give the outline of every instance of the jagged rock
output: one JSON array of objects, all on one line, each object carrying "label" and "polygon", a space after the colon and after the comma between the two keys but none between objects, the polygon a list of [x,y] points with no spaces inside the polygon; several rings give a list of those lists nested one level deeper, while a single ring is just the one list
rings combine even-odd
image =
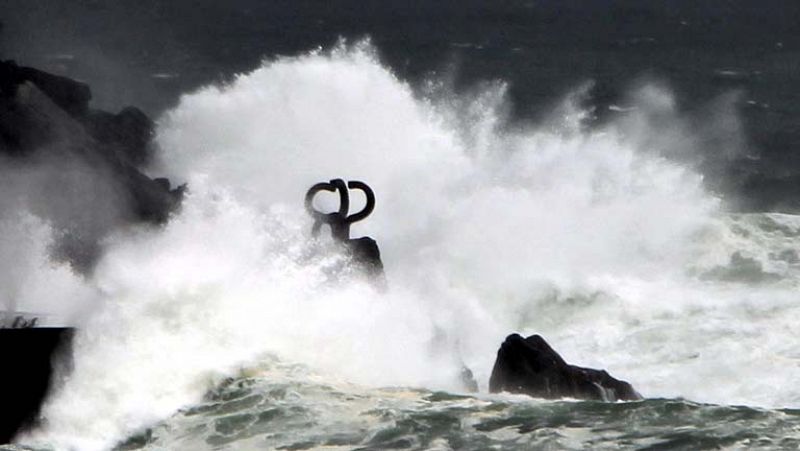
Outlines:
[{"label": "jagged rock", "polygon": [[579,367],[567,364],[560,355],[551,348],[541,336],[535,334],[524,339],[516,333],[508,336],[499,349],[489,382],[490,392],[494,393],[502,391],[523,394],[546,399],[569,398],[609,401],[643,399],[628,382],[615,379],[605,371]]},{"label": "jagged rock", "polygon": [[13,95],[4,98],[0,107],[0,132],[8,146],[6,153],[17,156],[28,156],[33,152],[47,147],[52,151],[57,143],[60,151],[74,152],[84,158],[93,156],[90,148],[94,141],[79,122],[62,109],[34,83],[26,81],[16,87]]},{"label": "jagged rock", "polygon": [[88,111],[91,98],[91,92],[88,85],[68,78],[51,74],[32,68],[19,66],[13,61],[0,61],[0,91],[4,94],[15,92],[15,87],[26,82],[33,83],[62,109],[71,115],[85,115]]},{"label": "jagged rock", "polygon": [[85,121],[87,128],[91,135],[109,151],[113,151],[120,160],[135,167],[140,167],[149,162],[151,155],[150,143],[154,133],[154,123],[140,109],[133,107],[127,107],[115,115],[104,111],[92,110],[87,116]]},{"label": "jagged rock", "polygon": [[138,109],[129,106],[117,114],[88,109],[91,93],[85,84],[30,68],[22,67],[8,61],[0,63],[0,156],[5,155],[15,160],[15,164],[29,169],[32,174],[50,164],[50,176],[35,181],[33,188],[39,192],[41,211],[33,212],[47,218],[62,234],[54,249],[54,256],[66,259],[82,270],[90,269],[97,254],[97,242],[114,227],[123,223],[140,221],[158,223],[166,221],[169,215],[179,204],[185,187],[171,188],[168,179],[152,180],[138,169],[149,160],[154,123]]},{"label": "jagged rock", "polygon": [[[89,110],[90,90],[85,84],[30,68],[20,67],[13,63],[0,61],[0,158],[3,164],[0,181],[4,189],[17,188],[21,191],[2,198],[13,208],[16,197],[25,198],[24,206],[53,225],[56,241],[51,250],[53,258],[65,260],[78,270],[89,273],[100,253],[99,242],[116,226],[137,221],[160,223],[178,206],[185,187],[172,188],[168,179],[152,179],[140,172],[139,167],[148,161],[154,123],[138,109],[128,107],[117,114]],[[48,390],[55,382],[52,376],[58,372],[54,365],[62,365],[65,372],[69,371],[73,329],[37,327],[34,319],[23,329],[0,329],[0,342],[10,370],[0,372],[0,386],[6,389],[1,396],[4,408],[0,410],[0,444],[8,443],[20,429],[36,424],[41,403]],[[24,325],[15,319],[11,326],[18,327]]]}]

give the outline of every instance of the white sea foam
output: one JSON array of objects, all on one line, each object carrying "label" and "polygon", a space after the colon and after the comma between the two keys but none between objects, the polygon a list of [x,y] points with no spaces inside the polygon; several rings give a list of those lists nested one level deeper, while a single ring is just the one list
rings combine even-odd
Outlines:
[{"label": "white sea foam", "polygon": [[[191,186],[182,210],[164,228],[127,230],[111,238],[91,282],[104,302],[77,336],[74,373],[44,408],[46,423],[21,441],[81,450],[107,448],[133,431],[198,400],[214,380],[265,353],[308,365],[328,377],[370,386],[399,385],[458,388],[451,378],[462,361],[473,369],[484,390],[497,347],[507,333],[541,333],[572,363],[608,368],[613,375],[631,381],[645,396],[681,396],[702,401],[778,406],[800,404],[800,391],[791,384],[800,374],[797,353],[791,348],[799,312],[789,271],[778,281],[752,285],[699,277],[727,264],[735,246],[760,244],[732,234],[715,198],[703,191],[702,177],[684,164],[643,148],[640,137],[659,133],[657,120],[629,120],[594,131],[581,130],[577,106],[559,110],[547,127],[511,126],[504,121],[502,84],[476,95],[423,97],[379,63],[368,44],[270,61],[224,86],[210,86],[188,95],[159,122],[160,167],[153,170]],[[379,200],[373,216],[353,227],[353,236],[369,235],[379,240],[390,289],[382,294],[358,279],[337,284],[327,280],[330,269],[340,263],[336,255],[306,238],[311,223],[302,210],[303,192],[313,183],[337,177],[370,183]],[[699,142],[684,131],[670,128],[670,136]],[[659,92],[663,109],[674,108],[667,93]],[[746,253],[748,258],[769,259],[769,255]]]},{"label": "white sea foam", "polygon": [[35,318],[37,326],[56,326],[79,323],[82,316],[86,315],[96,297],[94,291],[64,263],[50,261],[50,247],[53,242],[53,232],[47,223],[38,217],[24,210],[0,213],[0,288],[0,314],[4,319],[3,324],[13,323],[15,317],[21,315],[29,321]]}]

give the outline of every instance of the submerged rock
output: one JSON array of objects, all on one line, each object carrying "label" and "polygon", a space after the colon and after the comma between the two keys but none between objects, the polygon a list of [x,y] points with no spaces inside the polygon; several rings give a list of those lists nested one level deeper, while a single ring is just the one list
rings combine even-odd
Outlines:
[{"label": "submerged rock", "polygon": [[471,370],[466,366],[462,366],[459,376],[460,382],[463,390],[467,391],[469,393],[477,393],[479,390],[478,384]]},{"label": "submerged rock", "polygon": [[628,382],[615,379],[603,370],[590,369],[567,364],[559,354],[551,348],[541,336],[535,335],[524,338],[516,333],[508,336],[499,349],[489,382],[490,392],[494,393],[503,391],[513,393],[525,394],[535,397],[550,399],[569,398],[609,401],[643,399]]}]

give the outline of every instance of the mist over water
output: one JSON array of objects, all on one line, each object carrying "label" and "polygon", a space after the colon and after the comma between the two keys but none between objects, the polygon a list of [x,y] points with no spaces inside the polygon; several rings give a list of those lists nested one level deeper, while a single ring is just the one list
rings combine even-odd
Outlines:
[{"label": "mist over water", "polygon": [[[704,127],[676,127],[675,122],[653,120],[654,100],[663,117],[674,117],[668,91],[647,85],[630,114],[599,129],[584,129],[578,91],[542,124],[513,125],[505,121],[504,85],[496,84],[463,96],[440,90],[414,89],[381,64],[368,42],[273,60],[223,86],[210,86],[187,95],[158,122],[159,162],[151,171],[191,187],[182,208],[165,226],[122,229],[103,243],[103,256],[91,276],[66,281],[94,292],[101,299],[76,336],[74,372],[44,406],[45,424],[20,441],[76,449],[102,449],[202,398],[222,378],[269,355],[308,366],[316,377],[370,387],[405,386],[460,390],[456,377],[462,362],[472,369],[484,392],[498,345],[509,332],[542,333],[570,363],[604,368],[630,382],[646,397],[684,397],[695,401],[775,407],[798,405],[800,392],[791,384],[800,374],[790,338],[797,334],[796,262],[776,258],[800,233],[800,221],[789,215],[725,215],[717,198],[706,191],[700,171],[675,153],[689,143],[701,147]],[[353,226],[353,237],[371,235],[380,245],[390,289],[381,293],[356,275],[334,282],[329,274],[343,261],[330,242],[309,240],[310,220],[301,206],[305,190],[314,183],[335,178],[364,181],[374,189],[378,205],[370,218]],[[31,219],[30,232],[47,237],[46,227]],[[757,278],[740,280],[741,271]],[[43,255],[38,247],[24,254]]]},{"label": "mist over water", "polygon": [[75,242],[88,242],[122,222],[125,206],[106,176],[98,168],[52,153],[40,152],[23,162],[0,158],[0,287],[0,308],[5,312],[15,312],[37,317],[39,326],[80,325],[98,299],[92,284],[76,274],[64,254],[67,246]]}]

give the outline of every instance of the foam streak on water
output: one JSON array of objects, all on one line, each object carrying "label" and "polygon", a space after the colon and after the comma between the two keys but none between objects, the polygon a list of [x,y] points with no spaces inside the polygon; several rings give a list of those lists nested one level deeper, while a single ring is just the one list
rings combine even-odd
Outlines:
[{"label": "foam streak on water", "polygon": [[[508,332],[542,333],[571,363],[607,368],[649,397],[685,397],[694,401],[774,407],[800,404],[800,358],[791,342],[797,334],[796,262],[786,250],[795,247],[800,224],[794,217],[770,217],[772,229],[752,218],[724,216],[692,168],[642,146],[639,137],[660,133],[656,123],[632,120],[593,131],[582,130],[572,103],[558,109],[547,126],[508,126],[503,119],[503,85],[472,95],[437,94],[423,97],[379,63],[368,43],[269,62],[225,86],[211,86],[184,97],[159,123],[160,167],[153,170],[191,187],[182,210],[163,228],[126,230],[111,238],[90,283],[104,301],[77,336],[74,373],[45,406],[46,423],[21,441],[82,450],[103,449],[186,406],[196,405],[213,384],[269,353],[284,362],[304,364],[325,378],[363,387],[407,386],[459,391],[454,377],[462,361],[472,368],[484,391],[497,347]],[[334,283],[326,279],[340,259],[323,244],[307,241],[310,222],[302,210],[303,193],[311,184],[337,177],[366,181],[379,199],[373,216],[353,228],[354,236],[371,235],[380,243],[390,289],[381,294],[358,278]],[[776,275],[742,282],[731,256],[740,250],[745,272]],[[677,147],[690,138],[670,127]],[[648,110],[644,104],[629,114]]]}]

